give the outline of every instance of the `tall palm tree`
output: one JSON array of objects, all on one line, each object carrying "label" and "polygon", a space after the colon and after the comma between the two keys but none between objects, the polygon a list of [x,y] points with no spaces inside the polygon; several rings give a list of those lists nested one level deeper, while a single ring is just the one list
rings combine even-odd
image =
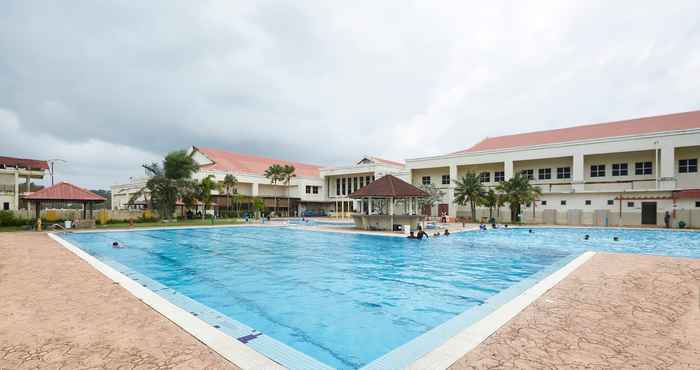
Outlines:
[{"label": "tall palm tree", "polygon": [[[275,185],[283,180],[283,172],[284,168],[278,164],[273,164],[267,168],[269,169],[265,169],[264,176],[269,179],[272,185]],[[275,215],[277,215],[277,196],[275,190],[274,195],[274,205]]]},{"label": "tall palm tree", "polygon": [[284,165],[282,168],[282,181],[285,187],[287,194],[287,216],[291,215],[290,214],[291,208],[291,203],[289,193],[289,186],[293,178],[296,177],[295,171],[295,167],[292,165]]},{"label": "tall palm tree", "polygon": [[530,202],[534,202],[541,194],[541,190],[539,187],[531,185],[528,178],[518,173],[508,180],[501,183],[497,186],[497,191],[501,192],[506,203],[508,203],[511,213],[511,222],[517,222],[521,211],[521,206]]},{"label": "tall palm tree", "polygon": [[497,193],[496,193],[494,189],[490,188],[483,196],[481,200],[481,204],[489,209],[489,220],[493,219],[493,211],[498,205],[499,197]]},{"label": "tall palm tree", "polygon": [[231,207],[232,197],[237,191],[238,181],[235,176],[231,174],[226,174],[222,183],[226,195],[228,199],[229,207],[229,212],[231,211]]},{"label": "tall palm tree", "polygon": [[424,185],[418,187],[425,192],[429,195],[423,198],[418,198],[418,205],[420,208],[422,214],[422,210],[426,208],[432,209],[435,204],[442,201],[445,195],[445,192],[434,184]]},{"label": "tall palm tree", "polygon": [[460,180],[455,180],[456,186],[454,190],[455,194],[455,202],[458,204],[463,206],[469,203],[471,210],[472,221],[476,221],[476,205],[479,204],[483,195],[484,191],[478,175],[470,172],[465,174]]},{"label": "tall palm tree", "polygon": [[198,191],[198,198],[202,201],[204,210],[202,214],[202,219],[204,219],[206,214],[207,207],[211,204],[212,200],[212,191],[217,190],[221,187],[214,179],[214,175],[209,175],[201,180],[199,184]]}]

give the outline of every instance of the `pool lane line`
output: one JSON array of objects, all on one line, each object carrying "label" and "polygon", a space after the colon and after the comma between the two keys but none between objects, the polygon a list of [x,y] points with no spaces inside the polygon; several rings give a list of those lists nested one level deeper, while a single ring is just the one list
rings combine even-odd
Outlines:
[{"label": "pool lane line", "polygon": [[446,369],[484,341],[535,301],[581,266],[590,260],[597,252],[588,251],[583,253],[553,273],[547,276],[528,289],[495,310],[486,316],[463,330],[409,365],[404,368],[410,370],[439,370]]},{"label": "pool lane line", "polygon": [[213,327],[206,322],[198,318],[138,283],[65,240],[52,233],[48,233],[49,237],[85,261],[94,268],[113,281],[118,283],[125,289],[141,301],[155,310],[206,345],[234,364],[244,369],[280,370],[287,369],[237,340],[233,340],[230,336]]}]

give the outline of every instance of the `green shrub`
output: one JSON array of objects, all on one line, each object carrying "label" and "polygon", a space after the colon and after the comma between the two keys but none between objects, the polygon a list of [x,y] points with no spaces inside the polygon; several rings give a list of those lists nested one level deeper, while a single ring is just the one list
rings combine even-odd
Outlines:
[{"label": "green shrub", "polygon": [[681,230],[682,229],[686,228],[687,225],[685,221],[680,221],[678,222],[678,226]]},{"label": "green shrub", "polygon": [[15,215],[13,211],[2,210],[4,211],[0,211],[0,226],[22,226],[26,225],[32,221],[29,220],[24,220],[19,218]]}]

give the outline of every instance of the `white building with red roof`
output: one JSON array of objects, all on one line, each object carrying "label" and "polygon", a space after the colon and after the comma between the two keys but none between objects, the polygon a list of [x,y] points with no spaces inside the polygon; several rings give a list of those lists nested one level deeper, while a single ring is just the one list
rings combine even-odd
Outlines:
[{"label": "white building with red roof", "polygon": [[31,191],[30,187],[32,179],[39,180],[43,179],[49,167],[47,161],[41,160],[1,156],[0,157],[0,210],[18,210],[21,196]]},{"label": "white building with red roof", "polygon": [[[485,188],[493,187],[517,173],[522,173],[542,189],[544,195],[521,214],[523,220],[550,223],[593,225],[663,225],[666,212],[672,215],[674,222],[684,221],[687,225],[700,226],[700,199],[693,198],[700,186],[697,163],[700,156],[700,111],[687,112],[604,123],[583,125],[567,128],[487,138],[466,149],[442,155],[406,160],[406,167],[414,184],[438,184],[448,193],[443,202],[432,210],[433,216],[445,211],[451,216],[468,217],[467,209],[454,203],[454,180],[468,172],[478,173]],[[510,221],[508,211],[500,211],[502,221]],[[481,209],[481,216],[488,215],[488,211]]]}]

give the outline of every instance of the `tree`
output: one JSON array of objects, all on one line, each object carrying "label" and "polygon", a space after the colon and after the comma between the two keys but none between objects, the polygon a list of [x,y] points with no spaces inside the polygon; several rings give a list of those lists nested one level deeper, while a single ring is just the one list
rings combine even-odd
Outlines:
[{"label": "tree", "polygon": [[265,204],[263,199],[259,197],[254,197],[251,199],[251,203],[253,207],[256,211],[256,217],[260,217],[259,216],[264,209],[265,208]]},{"label": "tree", "polygon": [[[264,172],[264,176],[269,179],[272,185],[276,185],[278,183],[283,181],[283,175],[284,167],[278,164],[273,164]],[[275,215],[277,215],[277,195],[275,190],[274,197],[274,205]]]},{"label": "tree", "polygon": [[227,174],[224,178],[222,185],[225,193],[228,199],[229,207],[229,213],[231,210],[232,196],[237,193],[237,189],[238,181],[235,176],[231,174]]},{"label": "tree", "polygon": [[478,175],[470,172],[465,174],[461,179],[455,181],[456,186],[454,190],[455,194],[455,202],[458,204],[463,206],[467,204],[470,205],[472,221],[476,221],[476,205],[479,204],[483,195],[484,191]]},{"label": "tree", "polygon": [[493,219],[493,209],[498,207],[499,199],[499,195],[493,189],[489,189],[486,193],[484,193],[481,199],[481,204],[489,209],[489,220]]},{"label": "tree", "polygon": [[422,198],[418,198],[418,205],[422,210],[426,207],[432,208],[435,204],[440,202],[443,200],[446,193],[440,188],[433,184],[421,185],[420,189],[426,192],[429,196]]},{"label": "tree", "polygon": [[202,219],[206,218],[205,217],[206,211],[212,200],[212,192],[220,188],[219,184],[213,179],[216,178],[212,175],[208,175],[208,176],[202,179],[198,185],[197,196],[202,203],[203,203],[204,211],[202,214]]},{"label": "tree", "polygon": [[291,203],[289,195],[289,186],[291,182],[292,178],[296,177],[295,171],[295,167],[292,165],[283,165],[281,175],[281,180],[284,184],[286,189],[287,195],[287,216],[291,215],[290,214],[291,208]]},{"label": "tree", "polygon": [[527,177],[520,174],[517,174],[510,179],[501,183],[497,186],[497,190],[503,194],[504,201],[509,204],[511,215],[511,222],[515,222],[519,220],[519,216],[521,212],[521,206],[530,202],[534,202],[541,194],[541,190],[539,187],[531,185]]},{"label": "tree", "polygon": [[178,199],[182,199],[185,204],[192,204],[194,200],[197,184],[191,177],[198,169],[197,163],[183,150],[178,150],[170,153],[165,157],[161,165],[157,163],[145,164],[143,166],[149,179],[146,183],[145,187],[141,189],[131,197],[130,202],[133,202],[146,192],[150,193],[150,198],[148,201],[150,208],[158,210],[160,217],[164,219],[170,219],[174,213],[176,205]]}]

